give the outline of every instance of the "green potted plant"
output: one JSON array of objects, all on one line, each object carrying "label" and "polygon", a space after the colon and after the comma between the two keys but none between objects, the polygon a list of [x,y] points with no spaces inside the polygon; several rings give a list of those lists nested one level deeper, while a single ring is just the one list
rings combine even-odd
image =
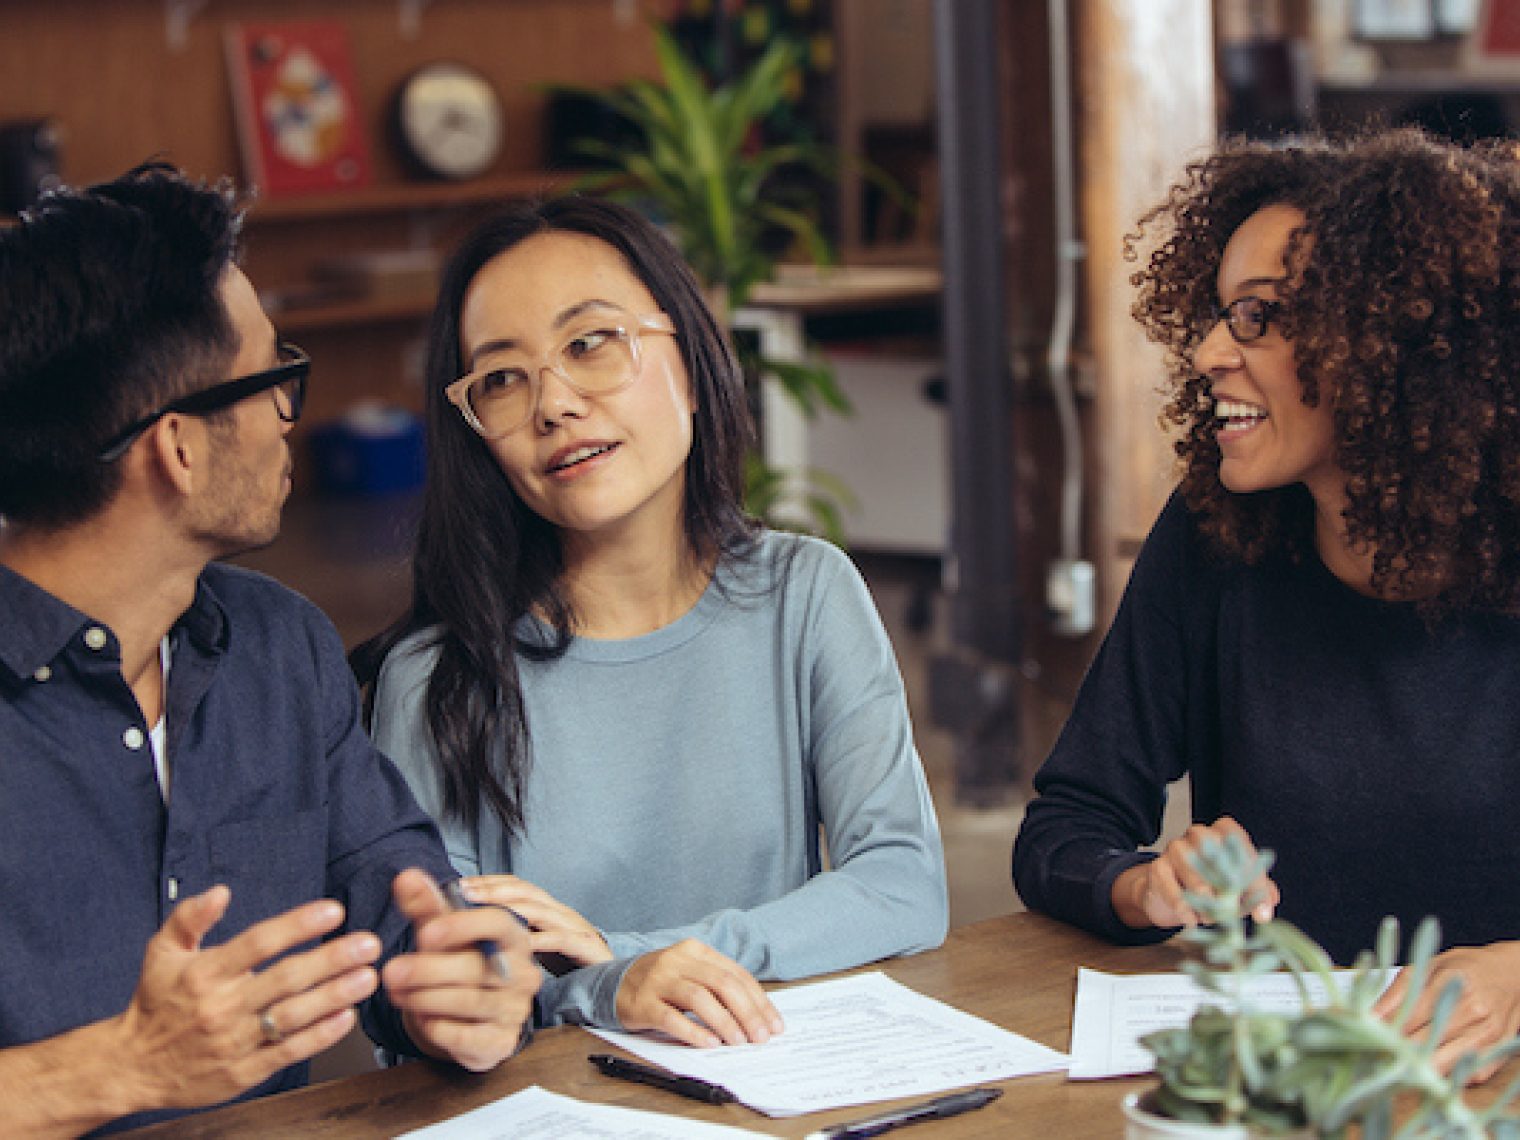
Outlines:
[{"label": "green potted plant", "polygon": [[[1284,920],[1248,925],[1242,899],[1273,861],[1272,852],[1252,853],[1236,837],[1202,846],[1194,865],[1213,893],[1187,896],[1204,923],[1181,934],[1202,958],[1183,966],[1218,1001],[1204,1004],[1185,1026],[1152,1033],[1142,1041],[1155,1056],[1158,1085],[1125,1101],[1128,1140],[1192,1137],[1341,1136],[1354,1124],[1366,1140],[1393,1136],[1397,1105],[1401,1140],[1520,1137],[1520,1119],[1508,1113],[1520,1085],[1517,1081],[1482,1109],[1467,1103],[1466,1084],[1473,1073],[1520,1051],[1520,1037],[1461,1059],[1447,1075],[1437,1069],[1432,1055],[1459,996],[1459,983],[1451,983],[1439,994],[1427,1043],[1405,1036],[1401,1029],[1423,991],[1440,938],[1436,922],[1428,917],[1417,929],[1410,946],[1408,995],[1396,1015],[1386,1021],[1371,1012],[1398,957],[1398,922],[1385,919],[1372,952],[1363,952],[1348,976],[1335,977],[1329,956],[1314,941]],[[1284,969],[1297,981],[1304,1010],[1291,1016],[1252,1008],[1246,989],[1251,978]],[[1317,998],[1309,979],[1322,983],[1324,998]]]},{"label": "green potted plant", "polygon": [[763,143],[759,135],[765,122],[792,99],[793,75],[800,64],[796,45],[779,38],[748,69],[727,82],[712,86],[662,25],[653,26],[661,79],[633,81],[612,89],[573,89],[606,105],[637,128],[635,143],[619,145],[596,139],[578,140],[575,148],[602,164],[604,170],[581,181],[583,186],[656,207],[671,226],[687,260],[706,285],[725,291],[728,306],[744,305],[755,285],[774,276],[776,231],[790,236],[820,265],[832,261],[832,249],[808,211],[809,202],[777,194],[778,176],[802,167],[831,177],[837,165],[831,149],[807,142]]},{"label": "green potted plant", "polygon": [[[712,86],[662,25],[653,28],[661,79],[634,81],[610,90],[570,88],[607,105],[636,128],[634,143],[620,145],[597,139],[578,139],[574,148],[601,164],[600,170],[580,180],[579,186],[648,207],[667,223],[689,263],[705,285],[720,321],[747,301],[756,284],[774,277],[779,249],[790,243],[822,266],[833,261],[832,249],[809,211],[805,193],[787,185],[785,175],[806,169],[832,178],[840,161],[832,149],[805,141],[761,142],[762,125],[791,99],[799,50],[790,40],[776,40],[746,71],[725,83]],[[842,533],[839,509],[849,498],[837,481],[813,472],[801,488],[787,487],[784,475],[757,463],[750,466],[750,507],[764,516],[766,506],[790,499],[803,501],[818,531],[838,540]],[[825,409],[846,414],[851,408],[827,363],[767,360],[741,346],[741,359],[753,372],[772,375],[810,418]]]}]

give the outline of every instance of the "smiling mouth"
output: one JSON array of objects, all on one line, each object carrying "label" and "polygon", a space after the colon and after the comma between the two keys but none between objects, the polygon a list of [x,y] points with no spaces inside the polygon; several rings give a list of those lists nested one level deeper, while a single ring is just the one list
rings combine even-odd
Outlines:
[{"label": "smiling mouth", "polygon": [[1215,416],[1220,433],[1237,433],[1247,431],[1257,426],[1269,418],[1266,410],[1256,405],[1234,400],[1220,399],[1215,402]]},{"label": "smiling mouth", "polygon": [[548,468],[550,473],[555,473],[569,469],[597,456],[614,450],[615,444],[605,444],[602,445],[582,447],[571,452]]}]

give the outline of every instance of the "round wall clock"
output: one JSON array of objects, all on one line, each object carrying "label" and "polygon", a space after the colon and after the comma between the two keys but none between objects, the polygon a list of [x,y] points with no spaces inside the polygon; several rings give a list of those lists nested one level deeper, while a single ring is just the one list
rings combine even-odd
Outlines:
[{"label": "round wall clock", "polygon": [[402,149],[409,162],[431,176],[452,179],[464,179],[480,175],[494,163],[501,151],[503,120],[501,101],[490,81],[475,69],[456,62],[436,62],[416,70],[402,82],[395,101],[394,126]]}]

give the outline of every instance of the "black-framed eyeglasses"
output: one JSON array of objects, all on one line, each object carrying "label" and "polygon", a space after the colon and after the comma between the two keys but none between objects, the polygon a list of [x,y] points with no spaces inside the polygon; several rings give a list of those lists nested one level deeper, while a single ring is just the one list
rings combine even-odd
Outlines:
[{"label": "black-framed eyeglasses", "polygon": [[1261,338],[1283,307],[1283,302],[1252,296],[1242,296],[1226,305],[1220,306],[1215,313],[1216,320],[1224,322],[1230,334],[1237,343],[1246,344]]},{"label": "black-framed eyeglasses", "polygon": [[225,408],[263,391],[273,390],[277,413],[284,422],[295,423],[301,415],[310,367],[310,359],[304,350],[291,342],[281,341],[277,350],[281,362],[269,369],[215,384],[169,402],[155,411],[137,420],[111,438],[97,455],[100,462],[109,463],[123,455],[140,436],[165,415],[177,413],[192,415],[206,414]]}]

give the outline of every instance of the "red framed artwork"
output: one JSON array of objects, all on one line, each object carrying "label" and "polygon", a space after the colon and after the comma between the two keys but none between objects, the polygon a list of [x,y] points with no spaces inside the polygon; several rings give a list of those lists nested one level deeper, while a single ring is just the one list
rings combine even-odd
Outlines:
[{"label": "red framed artwork", "polygon": [[269,198],[367,185],[371,177],[368,145],[356,100],[353,65],[346,26],[334,21],[285,21],[230,25],[225,36],[231,90],[245,179]]},{"label": "red framed artwork", "polygon": [[1471,71],[1520,75],[1520,0],[1482,0],[1468,43],[1467,66]]}]

